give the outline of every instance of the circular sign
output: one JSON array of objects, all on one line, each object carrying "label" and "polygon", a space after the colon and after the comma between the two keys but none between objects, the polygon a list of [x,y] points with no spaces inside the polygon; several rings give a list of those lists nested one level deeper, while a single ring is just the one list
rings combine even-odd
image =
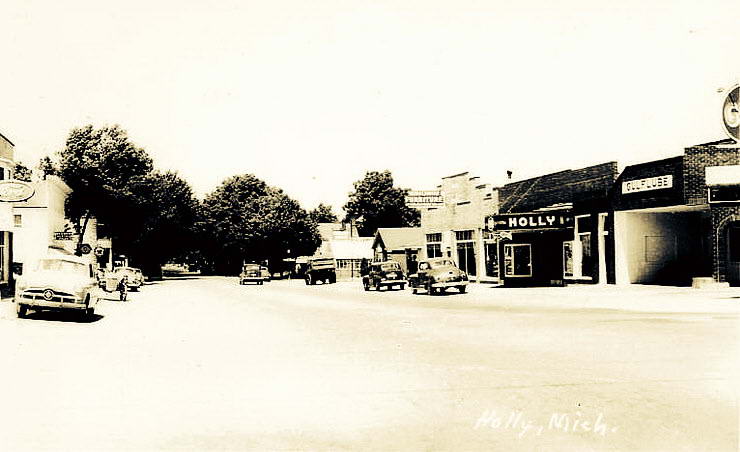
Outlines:
[{"label": "circular sign", "polygon": [[739,99],[740,85],[736,85],[728,91],[723,104],[722,112],[723,122],[726,130],[730,137],[737,141],[740,141],[740,104]]},{"label": "circular sign", "polygon": [[51,301],[54,295],[54,292],[50,289],[45,289],[43,293],[43,298],[47,301]]},{"label": "circular sign", "polygon": [[92,247],[88,244],[81,244],[79,248],[81,254],[88,254],[92,251]]},{"label": "circular sign", "polygon": [[0,181],[0,201],[5,202],[17,202],[26,200],[32,197],[35,192],[34,186],[26,182],[17,180],[6,180],[4,181]]},{"label": "circular sign", "polygon": [[105,251],[104,248],[100,247],[96,247],[95,250],[95,255],[99,257],[103,256]]}]

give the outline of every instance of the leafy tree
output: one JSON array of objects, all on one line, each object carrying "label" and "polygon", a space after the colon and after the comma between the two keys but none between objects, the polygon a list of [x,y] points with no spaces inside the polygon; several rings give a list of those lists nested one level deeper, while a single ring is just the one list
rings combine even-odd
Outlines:
[{"label": "leafy tree", "polygon": [[117,126],[95,129],[89,125],[84,127],[73,129],[67,139],[65,148],[60,152],[58,164],[54,165],[59,175],[72,190],[66,200],[65,209],[66,214],[77,226],[81,240],[91,217],[96,217],[99,221],[110,225],[112,233],[125,231],[125,227],[135,224],[131,220],[137,210],[131,188],[146,178],[153,168],[152,160],[145,151],[131,143],[125,131]]},{"label": "leafy tree", "polygon": [[170,259],[188,254],[195,245],[194,241],[195,237],[194,227],[199,204],[188,183],[173,172],[161,172],[155,171],[132,183],[131,189],[130,210],[134,221],[127,222],[128,227],[120,229],[117,235],[122,245],[121,250],[127,255],[133,257],[136,263],[145,273],[156,274],[160,266]]},{"label": "leafy tree", "polygon": [[372,171],[366,172],[365,177],[354,183],[354,191],[349,194],[349,199],[344,208],[346,214],[345,221],[355,220],[360,235],[365,236],[373,235],[379,227],[401,227],[418,226],[420,214],[417,210],[405,206],[405,199],[408,189],[394,187],[393,179],[390,171],[386,170],[382,172]]},{"label": "leafy tree", "polygon": [[41,174],[41,176],[44,180],[48,176],[52,175],[56,175],[60,172],[56,164],[49,156],[45,156],[39,161],[38,168]]},{"label": "leafy tree", "polygon": [[320,203],[316,208],[308,212],[309,217],[316,223],[336,223],[338,220],[337,216],[333,213],[331,206]]},{"label": "leafy tree", "polygon": [[32,170],[30,169],[20,162],[17,162],[14,167],[13,174],[14,179],[28,182],[32,182]]},{"label": "leafy tree", "polygon": [[301,255],[312,254],[321,242],[316,226],[307,213],[299,204],[279,189],[271,187],[251,174],[232,176],[204,199],[200,217],[199,229],[204,251],[213,263],[217,272],[232,273],[237,272],[243,260],[261,261],[266,259],[277,263],[288,256],[288,249],[291,255]]}]

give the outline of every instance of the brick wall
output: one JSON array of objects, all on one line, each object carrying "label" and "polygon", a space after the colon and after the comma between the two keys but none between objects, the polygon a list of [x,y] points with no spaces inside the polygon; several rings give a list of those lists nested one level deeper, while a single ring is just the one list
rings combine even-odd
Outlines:
[{"label": "brick wall", "polygon": [[740,205],[734,205],[732,206],[712,206],[711,210],[712,216],[712,230],[714,234],[712,243],[713,249],[713,276],[715,281],[726,282],[728,257],[727,228],[730,224],[736,222],[740,223]]},{"label": "brick wall", "polygon": [[684,160],[684,176],[686,204],[693,205],[707,204],[707,189],[705,181],[705,168],[708,166],[715,166],[736,165],[740,164],[740,153],[737,147],[733,148],[725,146],[703,145],[686,148]]}]

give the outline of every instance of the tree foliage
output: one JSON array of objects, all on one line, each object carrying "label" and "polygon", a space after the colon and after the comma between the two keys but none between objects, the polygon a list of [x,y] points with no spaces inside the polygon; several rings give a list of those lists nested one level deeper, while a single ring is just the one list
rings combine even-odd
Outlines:
[{"label": "tree foliage", "polygon": [[32,182],[32,170],[27,167],[21,162],[16,162],[13,172],[13,178],[17,180],[28,182]]},{"label": "tree foliage", "polygon": [[312,254],[321,242],[315,223],[301,206],[279,189],[271,187],[251,174],[232,176],[204,199],[201,214],[200,230],[205,253],[213,261],[216,271],[224,273],[235,273],[243,261],[255,261],[268,260],[272,263],[279,262],[289,254],[293,256]]},{"label": "tree foliage", "polygon": [[393,177],[389,170],[381,172],[375,171],[366,172],[365,177],[354,183],[354,191],[349,194],[349,199],[344,208],[346,214],[345,221],[355,220],[360,235],[365,236],[373,235],[381,227],[403,227],[418,226],[420,214],[417,210],[405,206],[405,199],[408,189],[394,187]]},{"label": "tree foliage", "polygon": [[338,221],[338,217],[334,213],[331,206],[320,203],[317,207],[312,210],[308,212],[309,216],[314,222],[319,223],[335,223]]},{"label": "tree foliage", "polygon": [[64,149],[59,152],[57,163],[48,158],[41,160],[40,167],[45,175],[57,173],[72,190],[65,202],[65,213],[77,226],[83,237],[89,218],[94,217],[106,227],[108,234],[113,239],[116,253],[128,255],[138,266],[156,268],[165,260],[183,251],[183,245],[192,234],[198,203],[187,183],[172,172],[161,173],[154,170],[152,160],[145,150],[134,145],[129,139],[125,131],[117,126],[96,129],[89,125],[71,130]]}]

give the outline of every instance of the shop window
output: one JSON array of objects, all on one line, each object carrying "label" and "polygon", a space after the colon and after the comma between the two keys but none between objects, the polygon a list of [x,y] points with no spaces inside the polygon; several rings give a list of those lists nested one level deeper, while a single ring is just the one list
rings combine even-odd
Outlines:
[{"label": "shop window", "polygon": [[593,223],[590,215],[575,217],[574,241],[563,242],[563,276],[569,278],[592,279],[594,275],[594,256],[592,244],[592,227]]},{"label": "shop window", "polygon": [[574,277],[574,269],[573,246],[573,241],[568,241],[563,243],[563,261],[564,277]]},{"label": "shop window", "polygon": [[6,244],[7,243],[6,236],[7,232],[0,232],[0,281],[4,282],[8,281],[7,277],[6,264],[7,255]]},{"label": "shop window", "polygon": [[429,244],[426,246],[427,254],[427,258],[429,258],[442,257],[441,244],[437,243],[438,244]]},{"label": "shop window", "polygon": [[498,248],[496,242],[487,242],[484,244],[485,250],[485,268],[486,276],[488,277],[499,278],[498,263]]},{"label": "shop window", "polygon": [[465,230],[463,231],[455,231],[456,239],[456,241],[460,241],[473,240],[473,230]]},{"label": "shop window", "polygon": [[22,215],[14,215],[14,227],[18,228],[22,227]]},{"label": "shop window", "polygon": [[532,277],[531,252],[531,244],[504,244],[504,267],[506,277]]},{"label": "shop window", "polygon": [[429,242],[441,242],[442,240],[442,234],[440,233],[434,233],[430,234],[426,234],[426,241]]},{"label": "shop window", "polygon": [[0,180],[5,180],[7,175],[7,171],[6,168],[2,167],[0,167]]},{"label": "shop window", "polygon": [[476,263],[474,243],[472,242],[465,242],[457,243],[458,263],[459,268],[472,276],[476,276]]}]

